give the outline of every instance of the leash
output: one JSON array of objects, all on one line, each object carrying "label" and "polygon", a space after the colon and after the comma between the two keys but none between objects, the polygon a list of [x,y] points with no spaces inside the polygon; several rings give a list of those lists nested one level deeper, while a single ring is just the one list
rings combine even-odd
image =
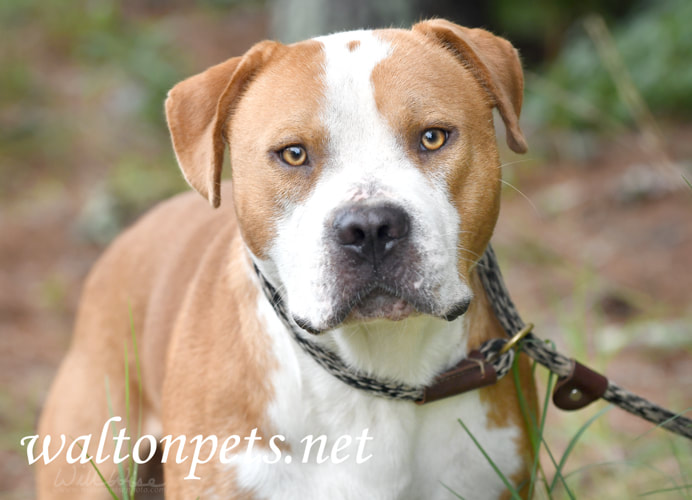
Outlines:
[{"label": "leash", "polygon": [[298,345],[329,373],[346,384],[384,398],[413,401],[417,404],[423,404],[491,385],[508,373],[513,363],[516,352],[523,352],[536,362],[559,376],[553,395],[553,403],[559,408],[565,410],[580,409],[601,398],[635,415],[677,434],[692,439],[692,420],[663,408],[620,387],[602,375],[563,355],[532,333],[533,324],[524,324],[505,286],[493,248],[489,246],[477,265],[477,271],[494,312],[508,337],[491,339],[483,343],[479,349],[469,352],[467,356],[454,366],[438,375],[430,385],[424,387],[407,385],[388,380],[380,380],[352,369],[335,353],[309,340],[289,315],[282,297],[274,287],[254,264],[254,268],[264,293],[281,321],[292,334]]},{"label": "leash", "polygon": [[531,333],[532,325],[525,325],[519,315],[506,288],[492,247],[489,245],[478,265],[478,272],[495,314],[506,332],[511,338],[507,343],[514,342],[521,351],[559,377],[553,395],[553,404],[564,410],[574,410],[582,408],[594,401],[601,398],[635,415],[676,434],[692,439],[692,420],[672,412],[626,390],[576,361],[561,354]]}]

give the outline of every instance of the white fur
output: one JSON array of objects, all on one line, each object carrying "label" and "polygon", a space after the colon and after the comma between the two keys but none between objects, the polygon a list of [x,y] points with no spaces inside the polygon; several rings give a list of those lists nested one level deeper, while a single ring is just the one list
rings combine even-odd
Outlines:
[{"label": "white fur", "polygon": [[[475,392],[423,406],[378,398],[345,385],[326,372],[300,350],[266,301],[260,299],[257,311],[265,320],[279,366],[272,378],[276,396],[268,411],[272,432],[285,436],[293,461],[287,465],[283,459],[274,464],[263,464],[263,458],[273,458],[269,451],[255,451],[251,460],[240,454],[232,465],[240,485],[252,491],[258,498],[287,500],[348,499],[404,500],[454,498],[443,484],[468,499],[498,498],[505,486],[457,421],[462,420],[505,474],[510,475],[518,470],[520,462],[513,449],[518,433],[516,428],[488,428],[487,409]],[[360,436],[364,428],[373,439],[365,446],[365,455],[373,456],[363,464],[355,463],[354,449],[350,449],[351,459],[343,463],[302,463],[302,439],[308,435],[327,435],[329,447],[342,435]]]},{"label": "white fur", "polygon": [[[269,452],[256,451],[254,461],[239,455],[233,464],[238,482],[261,498],[290,500],[331,499],[422,499],[453,498],[444,485],[470,499],[496,498],[505,487],[458,422],[461,418],[507,476],[517,471],[521,463],[514,450],[517,428],[488,428],[487,411],[476,392],[422,406],[378,398],[336,380],[300,349],[262,296],[257,307],[271,337],[278,368],[271,376],[276,396],[267,413],[273,432],[284,435],[293,454],[301,450],[300,440],[309,435],[326,435],[331,443],[342,435],[360,436],[366,427],[373,439],[365,448],[372,458],[363,464],[356,464],[354,458],[341,464],[291,463],[264,464],[259,458]],[[277,226],[278,232],[267,259],[256,263],[279,286],[291,312],[319,326],[330,310],[335,286],[325,254],[326,222],[333,210],[346,202],[364,198],[394,201],[411,215],[413,242],[424,256],[421,279],[438,283],[436,298],[442,310],[470,295],[470,289],[457,273],[457,235],[463,225],[443,183],[424,175],[405,155],[394,134],[376,108],[371,79],[372,69],[394,49],[368,31],[337,34],[319,39],[325,50],[326,104],[320,115],[329,133],[329,160],[310,196],[302,203],[288,208]],[[428,384],[434,375],[465,355],[465,318],[449,322],[428,316],[420,316],[399,322],[380,321],[338,328],[312,340],[331,348],[356,369],[410,384]],[[353,52],[345,44],[355,39],[361,43]]]}]

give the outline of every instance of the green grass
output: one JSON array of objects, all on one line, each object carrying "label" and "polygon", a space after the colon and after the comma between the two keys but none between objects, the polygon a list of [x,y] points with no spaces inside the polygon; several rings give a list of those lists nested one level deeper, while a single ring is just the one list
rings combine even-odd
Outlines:
[{"label": "green grass", "polygon": [[[690,311],[675,312],[670,306],[648,294],[611,281],[594,267],[569,257],[560,257],[532,239],[525,244],[513,242],[511,247],[496,246],[503,268],[535,267],[538,272],[534,310],[521,306],[522,316],[537,324],[537,335],[546,335],[558,342],[560,351],[607,375],[624,387],[639,392],[643,384],[637,373],[624,375],[615,370],[623,363],[647,363],[643,370],[659,370],[659,390],[654,394],[640,394],[676,412],[690,405],[688,385],[685,378],[690,371],[684,369],[680,378],[674,378],[666,362],[690,352],[692,341],[689,336]],[[540,367],[536,372],[542,408],[540,419],[531,413],[522,392],[517,393],[533,450],[540,453],[540,464],[532,463],[529,488],[536,498],[562,499],[633,498],[692,499],[692,442],[649,424],[642,424],[646,430],[627,431],[636,424],[622,425],[624,411],[599,401],[585,409],[574,412],[562,412],[548,405],[554,380]],[[630,315],[615,322],[601,305],[601,298],[615,294],[633,307]],[[515,365],[513,372],[517,386],[519,380]]]},{"label": "green grass", "polygon": [[[634,451],[634,458],[579,465],[584,460],[578,452],[580,447],[595,446],[608,447],[607,439],[601,436],[584,443],[587,432],[596,422],[607,425],[603,418],[614,406],[605,405],[588,418],[583,418],[580,426],[570,435],[566,445],[553,445],[546,433],[546,423],[555,375],[549,373],[543,394],[540,420],[531,410],[519,385],[517,356],[512,371],[523,416],[527,427],[535,458],[528,485],[513,485],[464,423],[459,420],[461,426],[505,485],[512,498],[522,498],[517,489],[528,486],[527,498],[570,499],[589,498],[630,498],[634,495],[640,497],[677,498],[692,499],[692,482],[688,471],[692,469],[692,443],[684,438],[668,434],[651,436],[645,439],[657,426],[639,436],[629,439],[626,445]],[[622,476],[610,481],[609,493],[598,496],[598,491],[603,491],[598,482],[591,486],[581,486],[592,481],[578,481],[585,476],[592,475],[594,471],[612,470],[613,468],[624,469]],[[649,463],[652,457],[658,458],[667,451],[677,466],[678,474],[666,472]],[[633,476],[656,476],[656,484],[649,478],[649,487],[643,486],[635,493],[627,486]],[[552,463],[554,471],[549,475],[539,461],[540,453]],[[653,447],[655,451],[636,450],[633,444],[644,439],[648,447]],[[457,498],[464,499],[459,493],[444,485]],[[577,466],[568,471],[570,462],[576,462]],[[556,451],[560,447],[558,460]]]},{"label": "green grass", "polygon": [[692,189],[692,184],[688,178],[687,180],[687,177],[683,175],[682,177],[685,182],[690,189]]},{"label": "green grass", "polygon": [[[129,458],[126,469],[122,462],[117,464],[118,476],[118,482],[120,487],[121,497],[117,495],[92,459],[90,459],[90,463],[98,475],[113,500],[134,500],[137,483],[138,471],[138,464],[134,459],[132,451],[132,443],[141,435],[142,417],[141,407],[142,403],[141,369],[131,305],[128,308],[132,348],[134,354],[138,392],[138,419],[136,436],[128,441]],[[125,338],[124,345],[125,419],[125,428],[130,430],[130,405],[131,401],[130,386],[130,371],[128,342]],[[113,408],[109,380],[107,375],[104,382],[108,408],[109,418],[116,416]],[[116,422],[111,422],[113,437],[117,436]]]}]

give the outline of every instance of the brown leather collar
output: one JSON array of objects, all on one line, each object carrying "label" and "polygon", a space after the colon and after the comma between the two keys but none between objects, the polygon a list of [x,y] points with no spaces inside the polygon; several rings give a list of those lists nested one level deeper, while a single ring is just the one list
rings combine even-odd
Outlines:
[{"label": "brown leather collar", "polygon": [[494,366],[485,360],[483,354],[478,350],[473,350],[454,367],[438,375],[432,383],[424,388],[422,398],[415,402],[420,405],[494,384],[497,380],[497,373]]}]

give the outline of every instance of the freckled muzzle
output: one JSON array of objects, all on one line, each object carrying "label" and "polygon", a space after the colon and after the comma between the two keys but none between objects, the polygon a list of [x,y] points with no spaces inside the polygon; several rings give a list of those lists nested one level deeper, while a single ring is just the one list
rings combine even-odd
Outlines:
[{"label": "freckled muzzle", "polygon": [[410,215],[405,209],[391,202],[360,201],[337,208],[327,224],[329,267],[335,290],[332,312],[323,325],[317,326],[302,318],[294,318],[297,324],[315,335],[343,323],[360,322],[375,319],[401,320],[416,314],[428,314],[451,321],[464,313],[468,307],[471,298],[466,298],[445,310],[441,310],[437,280],[429,278],[429,272],[425,268],[422,257],[415,243],[416,231]]}]

